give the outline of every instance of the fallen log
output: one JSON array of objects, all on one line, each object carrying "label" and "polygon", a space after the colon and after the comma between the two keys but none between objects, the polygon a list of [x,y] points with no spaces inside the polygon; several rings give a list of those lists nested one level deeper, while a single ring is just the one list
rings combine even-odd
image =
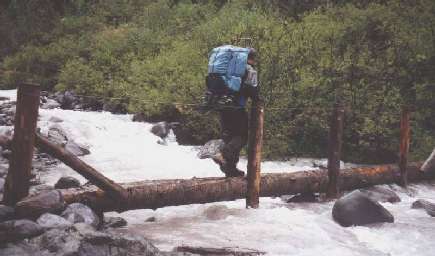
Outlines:
[{"label": "fallen log", "polygon": [[58,159],[77,172],[99,188],[106,192],[111,199],[111,204],[116,205],[115,207],[119,209],[113,209],[115,210],[119,210],[128,199],[127,195],[127,191],[121,186],[103,175],[92,167],[81,160],[76,156],[72,154],[63,148],[51,142],[39,134],[37,134],[35,140],[37,148],[46,153]]},{"label": "fallen log", "polygon": [[[235,200],[246,197],[246,179],[242,177],[234,178],[196,178],[188,180],[168,180],[146,181],[122,184],[127,190],[129,199],[124,210],[143,209],[156,209],[161,207]],[[315,170],[290,173],[264,174],[261,178],[261,187],[260,196],[265,197],[277,196],[309,192],[326,192],[328,181],[327,170]],[[340,190],[351,190],[381,184],[396,183],[400,177],[400,171],[398,165],[384,165],[380,166],[364,167],[340,170]],[[110,211],[117,210],[111,199],[102,191],[93,186],[60,190],[66,203],[82,202],[102,211]],[[434,178],[419,171],[421,163],[413,163],[408,166],[409,182],[415,182]]]},{"label": "fallen log", "polygon": [[267,253],[259,251],[250,249],[230,248],[217,248],[199,247],[185,246],[181,246],[174,249],[175,252],[179,252],[190,253],[197,255],[210,256],[228,255],[235,256],[257,256],[264,255]]}]

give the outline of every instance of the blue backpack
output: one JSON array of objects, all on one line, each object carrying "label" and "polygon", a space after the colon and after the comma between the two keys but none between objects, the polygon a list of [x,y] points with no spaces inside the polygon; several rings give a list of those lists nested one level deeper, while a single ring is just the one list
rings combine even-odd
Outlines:
[{"label": "blue backpack", "polygon": [[246,69],[248,56],[249,52],[249,48],[243,48],[230,45],[225,45],[213,49],[210,54],[208,65],[208,74],[214,76],[219,76],[224,80],[225,86],[229,89],[234,92],[238,92],[240,90],[242,78],[244,76]]},{"label": "blue backpack", "polygon": [[230,45],[225,45],[213,49],[210,54],[208,65],[208,74],[206,78],[206,84],[207,88],[201,108],[203,110],[222,110],[229,107],[232,108],[236,106],[240,106],[240,102],[239,92],[241,88],[242,79],[246,72],[248,55],[250,50],[249,48],[243,48]]}]

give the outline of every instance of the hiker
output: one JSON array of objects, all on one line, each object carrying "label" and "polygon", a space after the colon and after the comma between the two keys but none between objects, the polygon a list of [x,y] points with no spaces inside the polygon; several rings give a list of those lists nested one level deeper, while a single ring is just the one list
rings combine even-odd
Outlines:
[{"label": "hiker", "polygon": [[[228,177],[244,177],[244,172],[238,169],[237,166],[241,149],[247,144],[248,138],[248,115],[245,106],[248,97],[253,101],[259,101],[259,96],[257,74],[255,69],[256,61],[256,51],[252,48],[242,48],[234,50],[237,54],[237,51],[244,53],[241,49],[245,49],[247,57],[243,66],[244,70],[240,75],[240,84],[238,90],[230,90],[231,93],[226,92],[217,97],[217,105],[222,106],[218,110],[220,116],[221,134],[224,145],[220,153],[212,158],[219,166],[221,171]],[[238,80],[236,75],[225,82],[237,89],[237,82],[231,83]],[[213,81],[211,83],[209,78],[215,74],[209,72],[207,83],[209,88],[214,86]],[[233,59],[238,57],[230,57]]]}]

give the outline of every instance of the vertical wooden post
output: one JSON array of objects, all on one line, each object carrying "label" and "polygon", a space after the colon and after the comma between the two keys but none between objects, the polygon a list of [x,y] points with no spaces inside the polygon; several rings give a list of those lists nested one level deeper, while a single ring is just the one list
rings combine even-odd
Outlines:
[{"label": "vertical wooden post", "polygon": [[404,106],[402,108],[400,126],[400,150],[399,157],[400,179],[400,185],[404,186],[405,188],[408,184],[408,179],[407,168],[409,151],[410,143],[410,112],[409,107]]},{"label": "vertical wooden post", "polygon": [[260,179],[261,163],[261,156],[263,136],[264,110],[264,106],[259,102],[256,102],[251,110],[250,121],[250,129],[248,145],[248,155],[247,178],[247,183],[246,208],[259,208]]},{"label": "vertical wooden post", "polygon": [[33,153],[37,122],[40,99],[40,87],[34,84],[24,83],[19,85],[17,95],[17,100],[15,118],[14,134],[12,142],[12,154],[10,160],[9,169],[5,184],[4,197],[4,203],[8,205],[12,205],[28,195],[31,174]]},{"label": "vertical wooden post", "polygon": [[344,107],[340,101],[338,101],[334,104],[334,108],[331,120],[329,135],[328,160],[328,165],[327,163],[328,171],[328,186],[326,194],[328,198],[336,198],[339,193],[339,175],[341,155],[342,144],[342,140],[344,117]]}]

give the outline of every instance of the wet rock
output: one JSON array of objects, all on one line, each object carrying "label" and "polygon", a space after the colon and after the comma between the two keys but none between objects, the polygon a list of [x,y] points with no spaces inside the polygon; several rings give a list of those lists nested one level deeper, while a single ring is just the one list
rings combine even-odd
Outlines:
[{"label": "wet rock", "polygon": [[103,104],[103,111],[112,112],[110,113],[117,114],[126,114],[127,112],[127,108],[126,110],[125,104],[119,103],[115,103],[107,102]]},{"label": "wet rock", "polygon": [[8,149],[4,150],[1,152],[2,157],[9,160],[12,154],[12,151]]},{"label": "wet rock", "polygon": [[1,247],[0,248],[0,255],[3,256],[51,256],[49,253],[45,254],[42,252],[40,252],[39,248],[35,245],[31,244],[26,241],[18,241],[20,242],[8,243],[6,244]]},{"label": "wet rock", "polygon": [[80,203],[74,203],[69,205],[61,215],[63,217],[69,221],[73,223],[85,223],[90,225],[96,228],[98,227],[100,223],[100,219],[99,218],[94,212],[92,209],[85,205]]},{"label": "wet rock", "polygon": [[147,122],[147,118],[146,118],[145,114],[141,113],[136,113],[138,114],[134,114],[133,117],[132,121],[135,122]]},{"label": "wet rock", "polygon": [[220,139],[217,140],[212,140],[208,141],[205,145],[201,147],[197,155],[199,159],[214,158],[215,158],[219,153],[220,155],[225,145],[224,141]]},{"label": "wet rock", "polygon": [[3,165],[0,165],[0,176],[1,178],[5,178],[7,175],[8,171],[8,167]]},{"label": "wet rock", "polygon": [[37,185],[30,187],[29,194],[29,196],[35,196],[39,194],[48,192],[54,190],[54,187],[49,185],[44,184],[41,184]]},{"label": "wet rock", "polygon": [[104,227],[107,228],[117,228],[126,226],[128,224],[126,220],[120,217],[109,217],[104,219]]},{"label": "wet rock", "polygon": [[3,193],[4,189],[5,181],[5,179],[1,178],[0,179],[0,193]]},{"label": "wet rock", "polygon": [[0,101],[8,101],[11,99],[8,97],[0,96]]},{"label": "wet rock", "polygon": [[51,99],[47,99],[46,102],[43,103],[41,107],[43,109],[54,109],[62,107],[60,106],[62,105],[55,100]]},{"label": "wet rock", "polygon": [[41,251],[48,251],[56,255],[69,255],[92,256],[122,256],[126,255],[135,256],[147,255],[151,256],[156,255],[164,255],[149,241],[141,237],[135,237],[127,235],[104,233],[95,230],[88,225],[82,223],[76,224],[71,228],[67,229],[51,229],[39,237],[32,239],[32,244],[36,244]]},{"label": "wet rock", "polygon": [[34,196],[25,198],[25,199],[17,203],[15,209],[17,214],[22,217],[34,218],[35,219],[41,215],[45,213],[58,213],[62,211],[65,207],[65,202],[60,192],[56,190],[52,190],[54,191],[44,192]]},{"label": "wet rock", "polygon": [[157,218],[153,216],[148,218],[144,221],[147,222],[156,222],[157,220]]},{"label": "wet rock", "polygon": [[0,242],[8,242],[20,240],[37,236],[43,233],[43,228],[35,222],[28,220],[13,220],[11,221],[7,221],[0,224]]},{"label": "wet rock", "polygon": [[377,202],[373,200],[363,193],[359,191],[354,191],[342,197],[336,201],[333,207],[332,211],[332,215],[335,221],[339,223],[340,225],[345,227],[365,225],[369,224],[387,222],[391,223],[394,222],[394,218],[390,212]]},{"label": "wet rock", "polygon": [[2,222],[13,219],[14,217],[15,212],[14,208],[4,205],[0,205],[0,222]]},{"label": "wet rock", "polygon": [[90,154],[90,151],[84,147],[83,147],[79,145],[73,141],[69,140],[64,147],[65,149],[71,153],[76,156],[82,156]]},{"label": "wet rock", "polygon": [[42,215],[37,219],[37,222],[41,227],[45,229],[60,228],[69,227],[73,225],[72,223],[64,218],[57,215],[52,214],[48,213],[46,213]]},{"label": "wet rock", "polygon": [[57,182],[54,187],[56,189],[66,189],[71,188],[80,187],[80,181],[77,179],[73,177],[67,176],[63,176],[65,177],[61,177]]},{"label": "wet rock", "polygon": [[154,124],[151,129],[151,132],[155,135],[163,139],[167,137],[170,132],[171,129],[175,128],[178,124],[179,123],[174,122],[170,123],[166,122],[160,122],[155,124]]},{"label": "wet rock", "polygon": [[432,216],[430,217],[435,217],[435,203],[433,203],[429,201],[421,199],[416,201],[412,204],[412,208],[415,209],[424,209],[428,215]]},{"label": "wet rock", "polygon": [[75,109],[79,101],[78,97],[76,96],[74,92],[70,91],[65,91],[64,93],[60,92],[56,93],[56,97],[55,100],[59,103],[61,108],[64,109],[70,110]]},{"label": "wet rock", "polygon": [[49,120],[50,122],[59,123],[60,123],[64,121],[60,118],[53,116],[52,117],[51,116]]},{"label": "wet rock", "polygon": [[434,151],[432,153],[422,166],[421,169],[422,171],[427,172],[435,172],[435,148]]},{"label": "wet rock", "polygon": [[364,189],[360,189],[360,193],[361,192],[370,198],[375,201],[384,203],[385,202],[395,203],[401,201],[400,197],[392,190],[379,186],[375,186],[370,188]]},{"label": "wet rock", "polygon": [[53,142],[59,145],[64,145],[68,142],[68,138],[65,131],[58,125],[54,125],[50,127],[48,133],[48,139]]},{"label": "wet rock", "polygon": [[295,203],[312,202],[317,202],[317,198],[315,194],[307,192],[308,193],[301,193],[296,195],[292,197],[287,200],[287,203]]}]

